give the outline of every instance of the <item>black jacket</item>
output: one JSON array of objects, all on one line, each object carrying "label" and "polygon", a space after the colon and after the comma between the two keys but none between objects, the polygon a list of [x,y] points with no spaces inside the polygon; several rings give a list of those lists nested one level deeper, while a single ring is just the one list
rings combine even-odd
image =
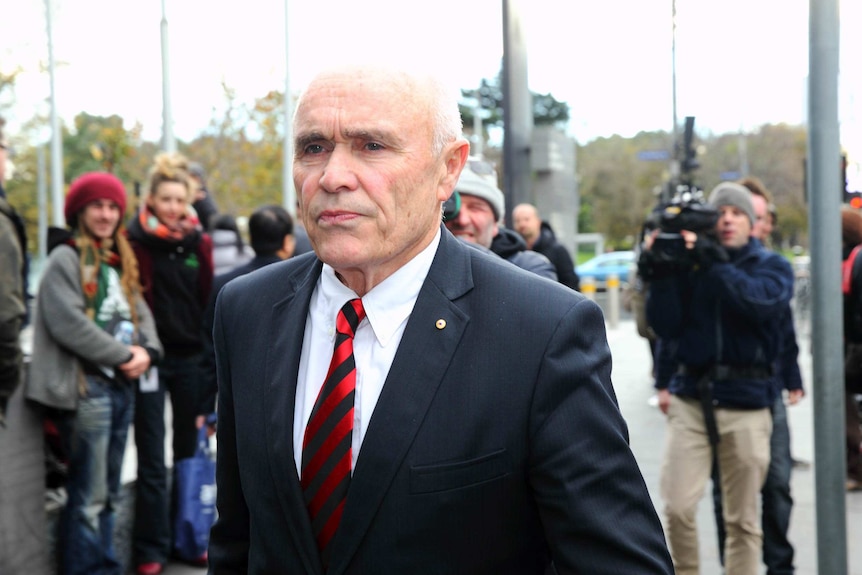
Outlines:
[{"label": "black jacket", "polygon": [[558,281],[563,284],[575,290],[579,290],[579,278],[575,270],[575,265],[567,249],[562,245],[557,242],[555,234],[549,224],[543,221],[539,237],[534,244],[531,249],[544,255],[548,258],[555,267]]}]

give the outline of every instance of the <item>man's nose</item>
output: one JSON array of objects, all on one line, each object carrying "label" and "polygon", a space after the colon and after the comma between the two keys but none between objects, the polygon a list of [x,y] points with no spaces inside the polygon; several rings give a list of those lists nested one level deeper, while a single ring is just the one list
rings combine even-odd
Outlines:
[{"label": "man's nose", "polygon": [[355,159],[351,151],[348,146],[340,145],[336,145],[329,157],[324,167],[323,173],[320,179],[320,185],[325,191],[333,193],[355,189],[357,186],[357,180],[355,172]]}]

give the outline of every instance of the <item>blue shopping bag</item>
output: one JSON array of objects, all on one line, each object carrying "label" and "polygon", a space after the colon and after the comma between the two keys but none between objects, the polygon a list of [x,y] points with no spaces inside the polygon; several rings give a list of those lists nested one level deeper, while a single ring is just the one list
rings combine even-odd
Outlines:
[{"label": "blue shopping bag", "polygon": [[215,462],[211,455],[207,430],[207,425],[203,425],[198,434],[198,447],[194,456],[178,461],[175,466],[177,509],[174,527],[174,546],[176,554],[183,560],[193,561],[201,557],[207,550],[211,528],[216,516],[216,507]]}]

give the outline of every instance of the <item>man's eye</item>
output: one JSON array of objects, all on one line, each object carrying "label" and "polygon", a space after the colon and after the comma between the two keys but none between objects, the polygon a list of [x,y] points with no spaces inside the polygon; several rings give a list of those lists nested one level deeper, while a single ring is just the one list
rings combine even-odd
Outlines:
[{"label": "man's eye", "polygon": [[304,148],[304,152],[308,154],[317,154],[322,153],[324,149],[322,145],[316,144],[310,144]]},{"label": "man's eye", "polygon": [[373,151],[379,150],[383,150],[384,149],[383,145],[380,144],[375,142],[370,142],[366,144],[366,149]]}]

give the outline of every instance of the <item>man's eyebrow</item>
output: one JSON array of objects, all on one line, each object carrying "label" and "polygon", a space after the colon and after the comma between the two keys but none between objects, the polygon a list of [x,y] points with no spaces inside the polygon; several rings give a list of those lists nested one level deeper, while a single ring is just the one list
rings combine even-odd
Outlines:
[{"label": "man's eyebrow", "polygon": [[295,139],[295,147],[297,151],[304,149],[308,145],[314,142],[327,139],[322,133],[318,132],[308,132],[310,133],[302,134],[298,135]]},{"label": "man's eyebrow", "polygon": [[402,145],[402,141],[397,132],[389,130],[371,129],[345,129],[343,133],[346,138],[354,139],[358,139],[366,141],[377,141],[398,146]]}]

